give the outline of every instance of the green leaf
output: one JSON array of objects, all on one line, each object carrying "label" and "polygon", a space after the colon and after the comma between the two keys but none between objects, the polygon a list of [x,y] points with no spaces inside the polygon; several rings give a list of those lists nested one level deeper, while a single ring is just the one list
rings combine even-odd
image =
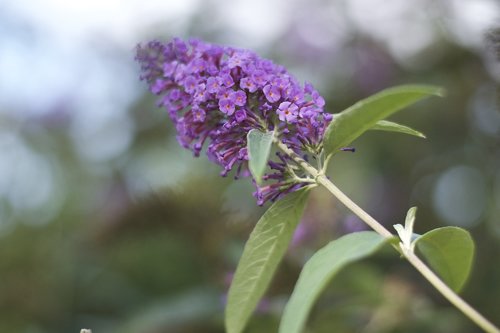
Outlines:
[{"label": "green leaf", "polygon": [[251,173],[257,184],[261,184],[262,177],[266,168],[270,153],[271,149],[274,132],[273,131],[267,132],[262,132],[256,129],[251,129],[247,135],[247,145],[249,160],[249,168]]},{"label": "green leaf", "polygon": [[323,290],[334,276],[345,266],[353,262],[364,258],[376,252],[387,240],[373,231],[363,231],[349,234],[331,242],[314,254],[311,258],[305,265],[300,275],[291,297],[285,308],[281,322],[279,332],[282,333],[302,333],[308,316],[315,301]]},{"label": "green leaf", "polygon": [[403,125],[394,122],[383,120],[379,120],[374,126],[369,129],[372,130],[377,130],[384,131],[401,133],[416,136],[422,138],[426,138],[426,136],[422,133],[407,126]]},{"label": "green leaf", "polygon": [[358,137],[371,128],[379,121],[404,108],[424,98],[432,95],[439,96],[443,95],[443,89],[434,86],[420,85],[404,85],[387,89],[358,102],[342,112],[334,116],[332,121],[326,130],[324,142],[326,156],[335,153],[341,148],[347,146]]},{"label": "green leaf", "polygon": [[416,239],[415,243],[417,248],[431,267],[443,280],[452,289],[457,292],[461,290],[465,283],[471,270],[475,250],[475,246],[473,240],[468,232],[461,228],[449,226],[435,229],[428,232]]},{"label": "green leaf", "polygon": [[261,218],[250,235],[235,273],[228,295],[228,300],[225,315],[225,322],[227,333],[241,333],[247,322],[267,288],[275,271],[285,253],[292,238],[295,229],[302,215],[308,194],[308,189],[304,189],[289,194],[272,205]]}]

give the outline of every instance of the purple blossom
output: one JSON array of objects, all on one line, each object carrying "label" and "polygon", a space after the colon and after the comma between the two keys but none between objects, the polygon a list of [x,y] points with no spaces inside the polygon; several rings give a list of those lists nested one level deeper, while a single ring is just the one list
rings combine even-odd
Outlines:
[{"label": "purple blossom", "polygon": [[205,60],[199,58],[194,60],[193,60],[188,67],[191,73],[196,74],[202,72],[206,69],[206,64]]},{"label": "purple blossom", "polygon": [[314,90],[315,92],[315,90],[311,83],[307,82],[305,82],[304,87],[304,92],[308,94],[311,94]]},{"label": "purple blossom", "polygon": [[244,121],[247,117],[246,112],[244,109],[241,109],[235,112],[235,118],[238,123],[240,123]]},{"label": "purple blossom", "polygon": [[216,93],[220,90],[221,84],[220,79],[216,77],[209,77],[206,82],[206,88],[207,92],[212,93]]},{"label": "purple blossom", "polygon": [[151,86],[151,92],[156,95],[160,94],[166,87],[168,83],[169,82],[162,79],[156,79],[154,83]]},{"label": "purple blossom", "polygon": [[231,94],[231,98],[236,106],[244,106],[246,103],[247,96],[246,95],[243,91],[239,90],[236,91]]},{"label": "purple blossom", "polygon": [[298,114],[298,106],[295,104],[288,102],[282,102],[279,106],[277,112],[278,115],[280,120],[283,121],[290,123],[296,122]]},{"label": "purple blossom", "polygon": [[255,92],[257,90],[257,86],[253,81],[252,79],[248,77],[245,77],[240,80],[240,86],[242,89],[246,89],[251,93]]},{"label": "purple blossom", "polygon": [[[198,40],[183,41],[177,38],[168,43],[153,41],[137,47],[136,60],[141,64],[141,78],[147,82],[152,93],[159,96],[159,105],[165,108],[176,127],[178,141],[184,147],[193,151],[195,156],[199,156],[204,145],[209,159],[222,167],[221,175],[225,176],[233,170],[236,178],[249,175],[246,135],[251,129],[274,130],[280,140],[301,156],[317,155],[322,150],[322,138],[327,125],[331,120],[331,115],[323,111],[324,100],[309,82],[303,86],[283,67],[275,64],[269,60],[261,58],[251,51],[215,45]],[[307,185],[297,180],[296,173],[300,170],[288,156],[277,153],[277,160],[269,161],[269,172],[264,175],[265,184],[256,188],[255,196],[259,205],[276,200]]]},{"label": "purple blossom", "polygon": [[221,76],[220,79],[223,85],[228,88],[233,86],[234,85],[234,81],[231,75],[227,73]]},{"label": "purple blossom", "polygon": [[204,110],[198,107],[196,108],[194,108],[190,111],[192,111],[193,121],[196,123],[202,123],[204,122],[206,118],[206,114]]},{"label": "purple blossom", "polygon": [[317,106],[322,107],[325,105],[325,101],[323,97],[316,91],[313,91],[311,95],[314,102]]},{"label": "purple blossom", "polygon": [[268,76],[265,71],[260,69],[257,69],[252,72],[251,77],[252,80],[255,85],[260,88],[261,87],[262,87],[266,84],[268,80]]},{"label": "purple blossom", "polygon": [[[293,103],[298,104],[303,103],[305,97],[304,93],[302,89],[298,89],[296,86],[290,85],[285,90],[285,97],[289,100],[293,101]],[[321,107],[324,106],[324,99],[323,101],[323,105],[321,106],[316,103],[316,105]]]},{"label": "purple blossom", "polygon": [[230,70],[231,69],[244,66],[248,57],[252,55],[249,51],[241,50],[238,51],[240,52],[233,52],[231,56],[228,60],[227,62],[227,66]]},{"label": "purple blossom", "polygon": [[204,102],[208,99],[209,95],[207,91],[206,90],[206,86],[203,82],[196,87],[196,88],[193,99],[195,103],[199,104]]},{"label": "purple blossom", "polygon": [[283,77],[275,77],[271,80],[271,84],[279,89],[281,90],[279,91],[283,91],[288,87],[289,83],[289,77],[286,75],[281,76]]},{"label": "purple blossom", "polygon": [[183,84],[186,93],[191,94],[195,92],[197,85],[197,81],[195,77],[191,75],[187,77],[186,77],[184,81],[184,86]]},{"label": "purple blossom", "polygon": [[232,99],[233,91],[232,89],[226,89],[223,87],[222,87],[217,91],[216,95],[218,99]]},{"label": "purple blossom", "polygon": [[219,100],[219,109],[225,114],[229,116],[230,116],[234,113],[235,109],[235,104],[231,98],[226,98]]},{"label": "purple blossom", "polygon": [[165,63],[163,67],[164,76],[168,77],[174,75],[177,64],[177,61],[172,61],[174,62]]},{"label": "purple blossom", "polygon": [[313,106],[303,106],[299,111],[299,116],[302,118],[313,118],[316,114],[321,113],[321,109],[318,108]]},{"label": "purple blossom", "polygon": [[267,99],[270,103],[274,103],[280,100],[281,96],[280,90],[276,86],[269,84],[263,88],[263,91]]}]

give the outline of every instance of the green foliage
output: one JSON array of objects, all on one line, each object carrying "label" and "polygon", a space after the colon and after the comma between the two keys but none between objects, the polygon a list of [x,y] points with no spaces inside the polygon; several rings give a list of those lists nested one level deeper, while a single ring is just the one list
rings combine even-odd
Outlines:
[{"label": "green foliage", "polygon": [[315,301],[323,290],[334,276],[345,266],[353,262],[364,258],[372,254],[380,248],[386,240],[375,232],[368,231],[349,234],[331,242],[313,255],[311,259],[305,265],[301,273],[292,295],[285,309],[280,328],[280,333],[301,333],[304,327],[309,313]]},{"label": "green foliage", "polygon": [[[7,89],[13,93],[2,95],[2,174],[0,204],[0,332],[79,332],[82,327],[92,328],[93,332],[124,332],[121,327],[157,306],[165,305],[164,318],[172,319],[170,304],[175,309],[184,295],[193,308],[210,307],[206,316],[187,316],[164,327],[143,326],[133,332],[219,333],[224,331],[221,311],[222,279],[234,257],[239,257],[242,228],[258,213],[247,182],[218,177],[219,168],[203,158],[195,160],[175,142],[175,129],[165,112],[156,112],[155,99],[149,94],[140,94],[145,85],[131,93],[109,93],[105,105],[120,111],[119,117],[105,118],[98,112],[88,112],[81,118],[78,112],[102,104],[102,95],[64,84],[55,86],[45,103],[33,104],[29,89]],[[470,43],[459,43],[463,38],[443,38],[440,29],[431,29],[429,52],[418,52],[402,60],[398,54],[354,27],[341,32],[340,57],[330,58],[324,45],[304,54],[294,71],[320,85],[328,106],[354,104],[354,99],[375,86],[411,80],[444,84],[453,96],[445,103],[423,103],[415,107],[426,112],[425,133],[432,141],[432,145],[419,145],[418,155],[396,136],[372,134],[362,150],[371,153],[361,162],[351,156],[340,159],[328,175],[370,208],[373,216],[388,216],[387,206],[394,212],[404,212],[406,199],[379,205],[370,177],[375,173],[389,200],[396,193],[410,193],[414,184],[420,184],[416,194],[420,202],[426,202],[426,218],[420,222],[421,230],[433,229],[432,222],[441,217],[435,205],[437,198],[424,189],[432,189],[449,168],[462,165],[472,166],[479,172],[491,204],[465,193],[476,206],[482,206],[481,218],[474,227],[474,237],[482,254],[474,263],[474,277],[479,283],[467,286],[467,298],[486,316],[499,324],[500,272],[497,255],[500,242],[498,187],[499,153],[497,125],[497,87],[491,79],[494,66],[481,65],[497,50],[499,33],[494,29],[487,32],[494,44],[471,52]],[[335,277],[332,302],[342,302],[335,308],[324,297],[308,324],[311,333],[351,332],[460,333],[478,332],[477,328],[445,301],[430,302],[424,279],[407,280],[395,272],[383,280],[381,275],[394,265],[395,258],[381,261],[363,260]],[[88,49],[88,38],[74,40],[96,57],[82,54],[80,63],[90,71],[83,76],[75,67],[63,73],[75,78],[77,83],[99,78],[113,78],[120,71],[120,86],[135,82],[136,66],[130,66],[131,50],[127,43],[103,42],[98,40]],[[318,249],[317,244],[331,236],[331,227],[340,228],[338,208],[325,193],[318,191],[314,201],[314,216],[329,233],[317,227],[299,247],[291,248],[291,258],[299,258]],[[21,36],[28,25],[41,45],[53,45],[38,22],[23,14],[20,7],[2,12],[5,37]],[[256,316],[244,333],[276,332],[281,296],[270,297],[271,311]],[[203,19],[207,6],[194,7],[179,18],[188,31],[203,34],[207,21]],[[260,42],[259,52],[273,55],[279,63],[294,63],[295,54],[277,53],[272,36]],[[276,275],[274,283],[281,295],[296,281],[293,273]],[[369,292],[385,296],[383,301],[359,305],[357,310],[348,305],[366,297]],[[217,289],[219,294],[211,300],[192,296],[199,286]],[[419,21],[423,28],[443,24],[442,15],[433,15],[433,19]],[[18,46],[20,54],[38,58],[45,48],[34,48],[28,53]],[[385,325],[365,328],[368,313]],[[158,22],[140,30],[159,37]],[[175,27],[164,20],[161,30],[171,36]],[[366,285],[366,293],[348,284],[354,280]],[[339,67],[356,69],[350,81]],[[401,122],[413,126],[417,124],[409,118],[422,116],[416,112]],[[417,15],[426,2],[410,3]],[[41,183],[38,176],[48,166],[51,171]],[[44,61],[31,63],[30,72],[36,72],[38,65],[47,65]],[[212,9],[216,13],[227,4],[218,1]],[[415,169],[415,156],[425,156],[425,160]],[[290,23],[301,8],[290,8]],[[323,1],[316,9],[320,11],[334,3]],[[393,138],[397,141],[389,147],[381,142]],[[8,88],[15,87],[15,80],[4,80]],[[30,38],[18,38],[15,43],[30,42]],[[54,181],[55,187],[45,187],[47,179]],[[51,57],[56,66],[61,57]],[[456,223],[446,216],[448,226]],[[416,69],[409,64],[426,64]],[[378,274],[377,280],[365,271]],[[312,4],[300,1],[302,7]],[[411,172],[411,180],[403,178]]]},{"label": "green foliage", "polygon": [[356,103],[352,106],[340,113],[336,115],[328,127],[325,133],[324,143],[326,155],[334,154],[341,148],[347,146],[358,137],[371,128],[379,121],[404,108],[424,98],[432,95],[439,96],[443,96],[443,90],[439,87],[423,85],[403,85],[384,90],[378,93]]},{"label": "green foliage", "polygon": [[434,229],[424,234],[415,241],[416,246],[428,263],[447,284],[452,289],[457,292],[461,290],[465,283],[470,273],[472,266],[475,249],[475,245],[468,231],[461,228],[451,226]]},{"label": "green foliage", "polygon": [[260,219],[251,234],[245,246],[243,254],[240,260],[229,291],[225,317],[226,328],[228,333],[237,333],[243,330],[248,320],[268,286],[275,271],[289,245],[295,229],[301,217],[308,195],[308,190],[304,189],[290,194],[273,204]]},{"label": "green foliage", "polygon": [[380,120],[369,130],[377,130],[384,131],[401,133],[411,135],[422,138],[426,138],[426,136],[422,133],[407,126],[403,125],[393,122],[384,120]]},{"label": "green foliage", "polygon": [[249,168],[256,182],[259,184],[261,183],[261,179],[265,171],[269,157],[271,149],[274,132],[262,132],[256,129],[251,129],[247,135],[247,144],[249,160]]}]

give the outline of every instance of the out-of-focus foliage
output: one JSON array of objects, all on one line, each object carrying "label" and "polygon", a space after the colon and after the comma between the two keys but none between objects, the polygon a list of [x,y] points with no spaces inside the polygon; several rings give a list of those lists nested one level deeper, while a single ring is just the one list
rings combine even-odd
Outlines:
[{"label": "out-of-focus foliage", "polygon": [[[137,80],[138,69],[132,60],[134,44],[147,39],[196,36],[215,42],[255,49],[260,54],[286,66],[302,80],[310,80],[327,100],[326,109],[335,113],[381,89],[402,83],[425,83],[446,87],[447,98],[428,100],[390,119],[425,132],[427,140],[372,130],[355,142],[356,153],[336,153],[328,175],[361,206],[388,226],[403,222],[408,206],[420,207],[415,232],[421,234],[437,226],[456,225],[470,230],[478,245],[472,275],[463,291],[464,297],[494,322],[498,323],[500,212],[500,119],[498,90],[500,67],[499,32],[492,24],[499,21],[500,9],[495,0],[457,1],[323,1],[319,0],[233,1],[70,2],[18,0],[0,3],[0,242],[0,332],[77,332],[84,326],[95,332],[223,332],[223,309],[227,285],[249,232],[264,210],[255,206],[250,181],[218,177],[218,169],[204,158],[196,159],[178,146],[166,113],[158,110],[143,84]],[[308,323],[311,332],[476,332],[476,328],[437,294],[409,265],[382,253],[339,274],[318,301]],[[283,307],[292,290],[302,265],[318,248],[347,232],[363,229],[363,224],[321,190],[315,190],[290,248],[266,296],[249,324],[248,333],[276,332]]]}]

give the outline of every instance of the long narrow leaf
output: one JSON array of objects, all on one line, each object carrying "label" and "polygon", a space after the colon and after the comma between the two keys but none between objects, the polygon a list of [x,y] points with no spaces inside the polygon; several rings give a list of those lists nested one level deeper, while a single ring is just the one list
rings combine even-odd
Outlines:
[{"label": "long narrow leaf", "polygon": [[387,89],[358,102],[344,111],[334,116],[332,121],[326,130],[324,142],[325,151],[327,155],[335,153],[341,148],[347,146],[358,137],[371,128],[379,121],[404,108],[424,98],[431,96],[442,96],[444,92],[441,88],[433,86],[419,85],[404,85]]},{"label": "long narrow leaf", "polygon": [[369,130],[375,130],[393,132],[411,135],[422,138],[426,138],[426,136],[422,133],[407,126],[403,125],[393,122],[384,120],[380,120]]},{"label": "long narrow leaf", "polygon": [[241,333],[247,322],[267,288],[275,272],[287,249],[297,225],[301,217],[306,202],[308,190],[304,189],[290,194],[273,204],[261,218],[252,232],[246,244],[229,291],[225,317],[225,321],[227,333]]},{"label": "long narrow leaf", "polygon": [[350,263],[360,260],[376,252],[387,240],[373,231],[365,231],[349,234],[331,242],[314,254],[304,267],[300,275],[291,297],[285,308],[278,333],[302,333],[308,316],[316,300],[324,289],[335,275],[343,268]]}]

